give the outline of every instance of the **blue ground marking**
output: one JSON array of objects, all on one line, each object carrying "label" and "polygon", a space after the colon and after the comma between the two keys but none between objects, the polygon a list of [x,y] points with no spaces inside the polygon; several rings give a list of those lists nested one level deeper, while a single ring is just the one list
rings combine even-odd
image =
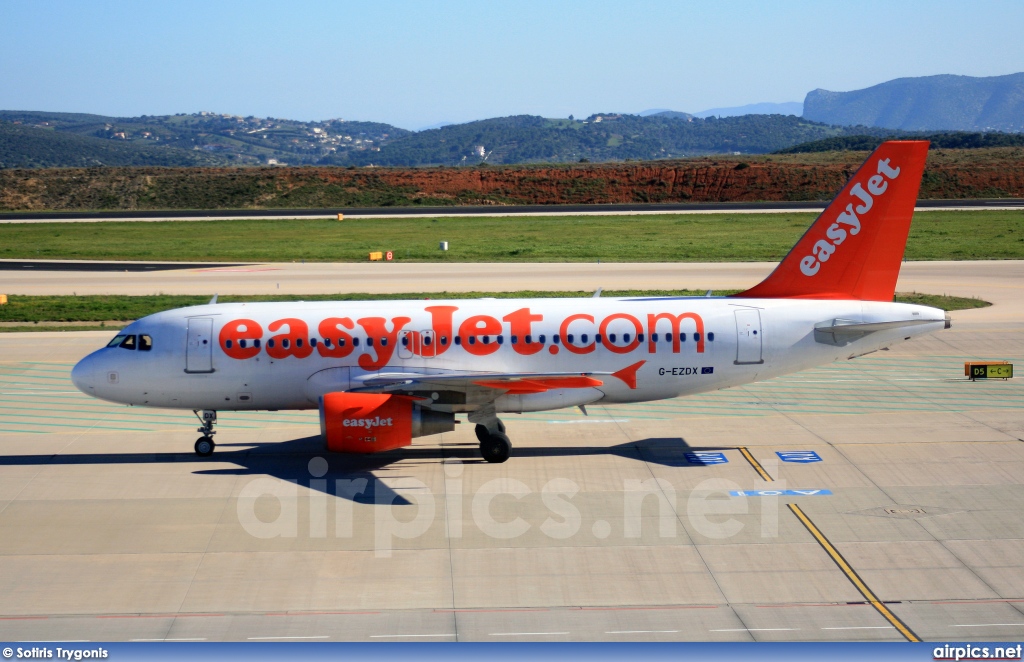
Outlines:
[{"label": "blue ground marking", "polygon": [[745,490],[729,491],[730,496],[764,497],[777,496],[813,496],[832,495],[831,491],[826,489],[801,489],[797,490],[789,489],[784,490]]},{"label": "blue ground marking", "polygon": [[688,452],[683,455],[689,464],[704,465],[723,464],[729,462],[723,453],[715,452]]},{"label": "blue ground marking", "polygon": [[776,453],[782,461],[796,463],[806,463],[821,462],[822,460],[815,451],[778,451]]}]

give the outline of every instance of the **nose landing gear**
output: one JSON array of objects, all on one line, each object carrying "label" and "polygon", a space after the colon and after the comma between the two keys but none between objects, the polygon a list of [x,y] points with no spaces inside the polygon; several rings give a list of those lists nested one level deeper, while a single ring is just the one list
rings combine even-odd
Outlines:
[{"label": "nose landing gear", "polygon": [[208,457],[213,454],[215,447],[213,436],[215,434],[214,425],[217,420],[217,415],[216,411],[210,410],[203,410],[201,415],[198,410],[192,410],[202,425],[196,430],[204,435],[195,442],[194,450],[196,454],[201,457]]}]

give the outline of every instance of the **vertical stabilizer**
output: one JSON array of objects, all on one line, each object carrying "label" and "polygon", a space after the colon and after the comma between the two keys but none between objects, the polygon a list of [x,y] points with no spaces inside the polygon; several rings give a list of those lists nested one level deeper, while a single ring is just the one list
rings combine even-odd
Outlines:
[{"label": "vertical stabilizer", "polygon": [[773,272],[760,284],[734,296],[748,298],[802,298],[889,301],[893,298],[928,151],[928,141],[888,141],[877,148]]}]

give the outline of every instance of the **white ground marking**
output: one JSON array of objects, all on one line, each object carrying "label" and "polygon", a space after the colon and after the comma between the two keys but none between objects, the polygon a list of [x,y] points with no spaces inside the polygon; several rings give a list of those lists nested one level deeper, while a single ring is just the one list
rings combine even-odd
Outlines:
[{"label": "white ground marking", "polygon": [[414,637],[450,637],[457,636],[454,634],[387,634],[383,635],[370,635],[370,638],[391,638]]},{"label": "white ground marking", "polygon": [[570,632],[515,632],[513,633],[490,633],[490,636],[528,636],[551,635],[566,635]]},{"label": "white ground marking", "polygon": [[248,637],[248,640],[270,640],[315,639],[326,639],[331,638],[327,635],[321,635],[319,636],[270,636]]}]

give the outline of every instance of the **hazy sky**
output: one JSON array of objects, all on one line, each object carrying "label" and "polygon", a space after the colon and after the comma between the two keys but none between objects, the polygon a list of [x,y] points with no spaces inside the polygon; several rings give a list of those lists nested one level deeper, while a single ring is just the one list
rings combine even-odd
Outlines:
[{"label": "hazy sky", "polygon": [[112,0],[0,0],[0,109],[88,112],[119,116],[207,111],[308,120],[335,118],[382,121],[413,129],[444,121],[461,121],[516,114],[558,117],[662,108],[690,111],[760,102],[800,101],[811,89],[852,90],[900,77],[946,73],[987,76],[1024,71],[1024,1],[773,1],[767,2],[619,0],[614,2],[510,1],[449,2],[253,0],[230,2],[179,0],[136,2]]}]

